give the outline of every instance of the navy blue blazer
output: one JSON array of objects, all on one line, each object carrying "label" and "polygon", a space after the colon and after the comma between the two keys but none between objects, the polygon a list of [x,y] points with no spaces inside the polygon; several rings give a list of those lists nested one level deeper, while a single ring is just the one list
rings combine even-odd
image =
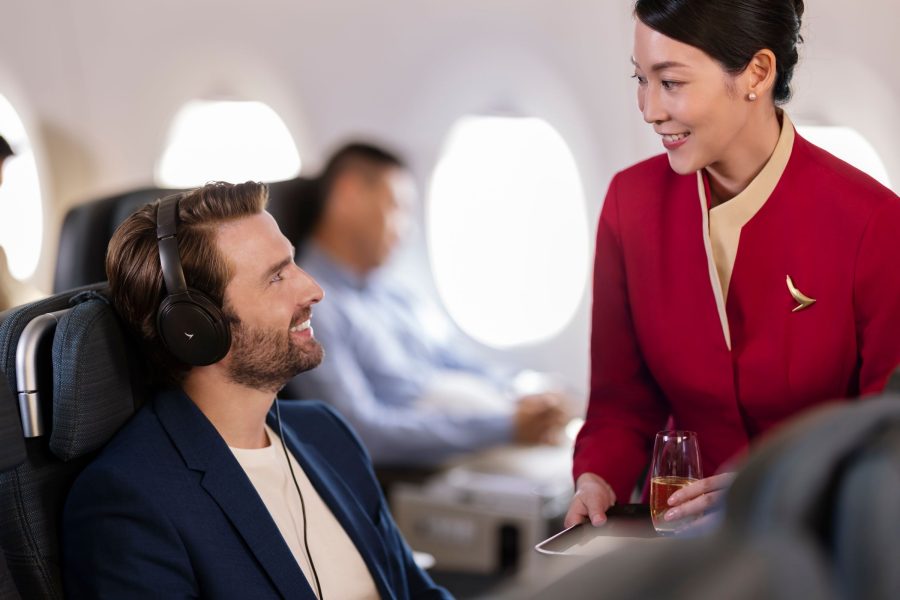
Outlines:
[{"label": "navy blue blazer", "polygon": [[[65,504],[62,529],[63,573],[67,598],[298,598],[315,600],[314,593],[258,494],[220,435],[193,402],[179,390],[160,394],[143,407],[78,477]],[[349,427],[332,409],[316,401],[282,403],[285,443],[360,552],[382,598],[450,598],[415,563],[390,514],[364,449]],[[273,412],[267,422],[277,430]],[[315,556],[315,539],[309,542]]]}]

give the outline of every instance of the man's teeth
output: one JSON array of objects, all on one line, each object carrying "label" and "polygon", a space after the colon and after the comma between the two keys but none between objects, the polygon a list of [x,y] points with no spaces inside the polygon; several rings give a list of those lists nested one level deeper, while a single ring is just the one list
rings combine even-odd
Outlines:
[{"label": "man's teeth", "polygon": [[673,143],[681,140],[687,137],[690,133],[679,133],[681,134],[667,135],[662,136],[666,142]]},{"label": "man's teeth", "polygon": [[307,320],[303,322],[290,328],[290,332],[300,332],[310,328],[311,324],[311,320]]}]

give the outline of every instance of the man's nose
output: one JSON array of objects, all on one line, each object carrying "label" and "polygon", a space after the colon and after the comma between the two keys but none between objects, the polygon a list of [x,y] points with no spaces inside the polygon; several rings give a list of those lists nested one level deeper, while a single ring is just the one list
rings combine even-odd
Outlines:
[{"label": "man's nose", "polygon": [[301,303],[304,305],[311,305],[320,302],[324,296],[324,290],[318,284],[315,279],[299,267],[295,265],[295,267],[298,271],[297,283],[298,291],[302,298]]}]

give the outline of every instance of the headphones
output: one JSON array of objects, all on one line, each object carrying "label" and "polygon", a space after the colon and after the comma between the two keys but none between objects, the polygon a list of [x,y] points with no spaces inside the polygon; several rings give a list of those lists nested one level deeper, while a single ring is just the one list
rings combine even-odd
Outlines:
[{"label": "headphones", "polygon": [[207,295],[187,287],[181,262],[176,235],[178,215],[178,204],[184,194],[174,194],[159,200],[157,210],[157,234],[160,262],[166,293],[158,309],[156,323],[159,335],[168,351],[178,360],[192,366],[206,366],[221,360],[227,353],[231,344],[231,333],[219,307]]}]

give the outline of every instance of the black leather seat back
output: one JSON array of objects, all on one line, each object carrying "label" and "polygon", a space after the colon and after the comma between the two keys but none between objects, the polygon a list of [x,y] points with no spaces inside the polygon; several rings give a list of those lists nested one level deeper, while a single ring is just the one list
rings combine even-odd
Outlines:
[{"label": "black leather seat back", "polygon": [[108,243],[116,227],[136,208],[174,191],[156,188],[141,189],[81,204],[70,209],[65,216],[60,234],[53,288],[55,293],[105,281],[105,256]]}]

